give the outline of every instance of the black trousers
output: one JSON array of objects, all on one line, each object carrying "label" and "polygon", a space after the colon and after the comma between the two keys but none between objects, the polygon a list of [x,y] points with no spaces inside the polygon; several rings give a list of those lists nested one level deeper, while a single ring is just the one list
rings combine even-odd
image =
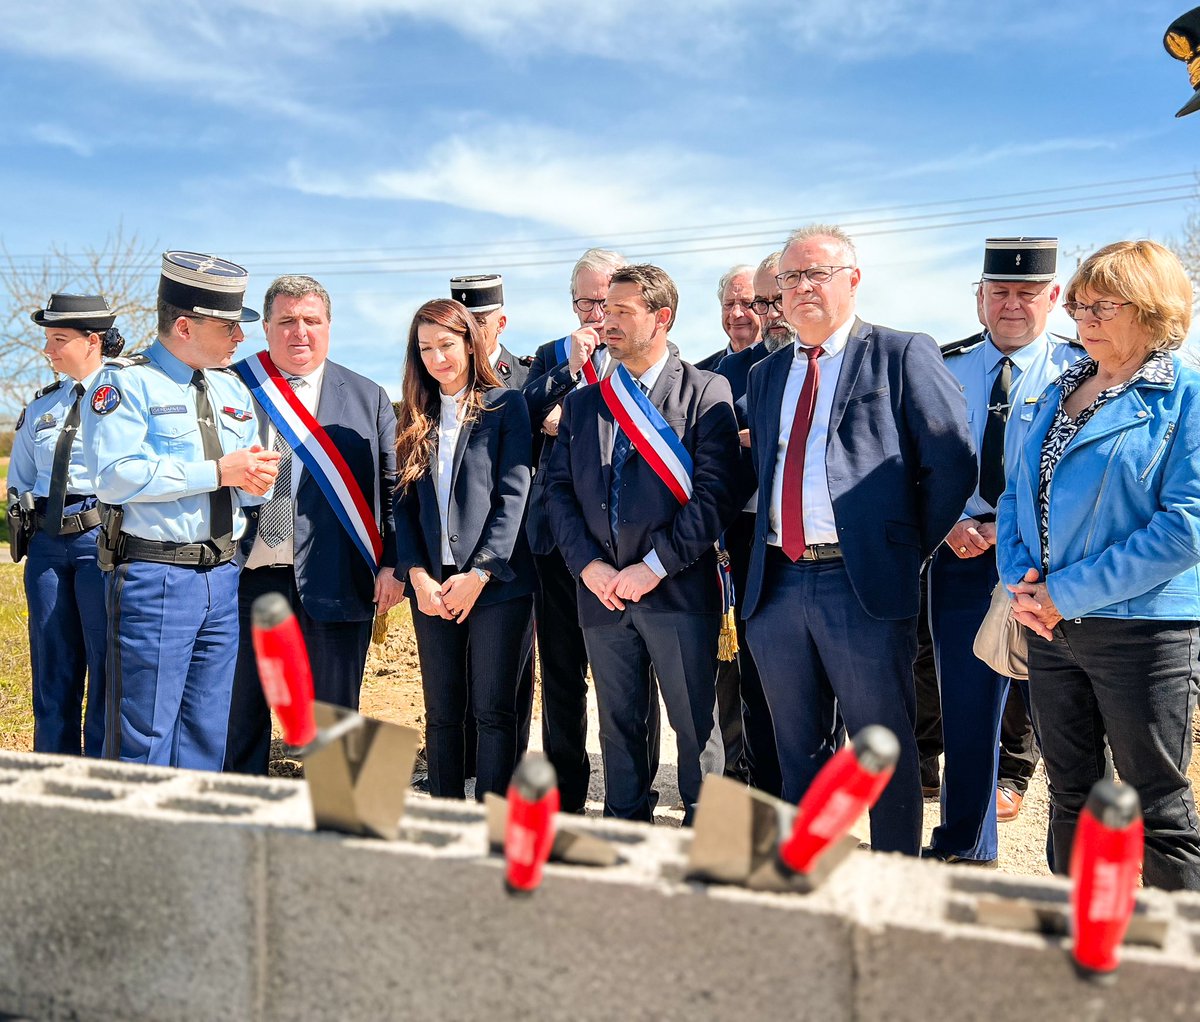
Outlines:
[{"label": "black trousers", "polygon": [[1055,872],[1067,873],[1077,818],[1094,783],[1107,774],[1106,739],[1117,775],[1139,792],[1145,825],[1144,883],[1166,889],[1200,890],[1200,832],[1192,788],[1187,773],[1192,751],[1192,722],[1200,679],[1200,630],[1195,622],[1085,618],[1059,622],[1051,642],[1029,635],[1029,661],[1032,708],[1050,788],[1051,804],[1050,828]]},{"label": "black trousers", "polygon": [[1008,788],[1023,796],[1040,758],[1040,754],[1027,704],[1026,694],[1028,689],[1027,682],[1018,681],[1010,685],[1001,723],[999,761],[998,786]]},{"label": "black trousers", "polygon": [[372,627],[372,620],[333,622],[312,619],[304,609],[295,583],[294,570],[290,567],[242,570],[238,590],[239,643],[235,670],[224,764],[225,771],[264,775],[268,772],[271,731],[270,711],[264,699],[251,639],[251,610],[255,599],[267,593],[280,593],[286,597],[297,617],[312,667],[315,697],[320,700],[357,710]]},{"label": "black trousers", "polygon": [[704,775],[723,771],[723,752],[716,717],[715,674],[719,614],[650,611],[631,601],[614,621],[585,629],[584,633],[596,686],[605,777],[605,815],[651,822],[656,800],[651,788],[657,764],[648,724],[651,704],[657,702],[651,675],[656,676],[677,741],[679,792],[685,808],[684,826],[691,826]]},{"label": "black trousers", "polygon": [[[726,760],[725,773],[778,798],[782,793],[782,781],[772,719],[757,668],[746,637],[746,623],[735,607],[736,627],[739,649],[735,662],[718,662],[717,681],[718,712]],[[745,592],[751,549],[755,534],[756,514],[742,511],[724,533],[736,597]]]},{"label": "black trousers", "polygon": [[413,618],[422,677],[426,716],[426,753],[428,762],[430,793],[436,797],[463,798],[465,794],[465,725],[469,696],[477,731],[476,770],[476,799],[481,802],[487,791],[505,795],[516,763],[518,747],[517,693],[526,626],[532,612],[532,595],[473,608],[463,624],[414,611]]}]

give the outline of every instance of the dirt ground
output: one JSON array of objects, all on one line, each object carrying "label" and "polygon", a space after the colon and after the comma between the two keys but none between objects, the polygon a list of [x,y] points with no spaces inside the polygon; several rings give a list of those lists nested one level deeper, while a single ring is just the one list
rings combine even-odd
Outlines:
[{"label": "dirt ground", "polygon": [[[422,729],[425,721],[415,640],[408,622],[407,607],[394,610],[386,644],[371,647],[361,701],[362,712],[370,716]],[[1048,815],[1048,801],[1044,771],[1039,764],[1017,821],[1000,825],[1000,869],[1016,874],[1038,875],[1047,873],[1044,850]],[[679,827],[682,817],[675,780],[675,751],[669,728],[664,728],[661,770],[656,786],[660,793],[660,808],[655,819],[662,824]],[[594,699],[589,714],[589,749],[593,767],[588,813],[598,815],[602,809],[602,776]],[[939,821],[939,804],[936,799],[925,800],[924,841]],[[531,732],[531,747],[540,748],[539,701],[535,699],[534,722]],[[1194,788],[1200,783],[1200,755],[1194,755],[1190,772]],[[275,763],[279,773],[294,774],[298,765],[286,760]],[[854,830],[863,841],[869,837],[865,817]],[[1195,739],[1200,742],[1200,715],[1194,727]]]}]

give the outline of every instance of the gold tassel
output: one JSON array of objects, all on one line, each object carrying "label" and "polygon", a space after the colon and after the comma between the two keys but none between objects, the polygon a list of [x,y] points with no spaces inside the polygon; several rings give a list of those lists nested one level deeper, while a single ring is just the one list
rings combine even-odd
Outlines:
[{"label": "gold tassel", "polygon": [[735,621],[735,608],[730,608],[723,616],[719,637],[718,654],[718,660],[726,662],[732,662],[739,650]]},{"label": "gold tassel", "polygon": [[372,630],[371,643],[375,645],[381,645],[385,643],[388,635],[388,611],[375,616]]}]

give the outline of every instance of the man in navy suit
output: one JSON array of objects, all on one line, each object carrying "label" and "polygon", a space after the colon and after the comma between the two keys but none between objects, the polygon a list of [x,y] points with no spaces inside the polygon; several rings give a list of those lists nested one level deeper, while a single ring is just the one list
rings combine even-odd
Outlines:
[{"label": "man in navy suit", "polygon": [[721,608],[714,543],[736,511],[737,426],[726,380],[683,363],[667,347],[678,298],[674,283],[659,267],[635,264],[615,271],[609,288],[604,333],[610,355],[622,364],[607,380],[567,395],[549,468],[548,498],[552,532],[568,568],[579,584],[579,617],[596,685],[606,789],[605,815],[644,820],[652,818],[647,717],[651,689],[647,668],[654,668],[677,740],[679,788],[685,807],[685,824],[692,821],[703,775],[723,769],[723,754],[715,717],[715,668]]},{"label": "man in navy suit", "polygon": [[270,717],[263,695],[251,643],[250,612],[254,599],[268,592],[283,592],[296,612],[312,663],[316,698],[356,709],[375,612],[384,613],[403,597],[403,583],[394,576],[396,555],[391,507],[395,481],[395,415],[388,394],[376,383],[328,360],[331,310],[328,293],[314,278],[287,275],[272,282],[264,299],[263,319],[270,359],[287,380],[300,404],[312,413],[350,469],[383,540],[379,569],[374,575],[319,484],[260,406],[264,446],[284,451],[273,498],[252,514],[239,549],[244,565],[239,586],[240,640],[225,761],[227,771],[266,774],[269,760]]},{"label": "man in navy suit", "polygon": [[816,224],[793,233],[781,256],[777,278],[783,294],[783,314],[797,332],[797,342],[760,362],[749,374],[748,413],[752,455],[759,485],[757,522],[743,605],[749,642],[771,709],[783,777],[783,798],[798,801],[834,750],[839,718],[852,735],[871,723],[889,727],[898,737],[902,751],[894,776],[870,816],[873,848],[916,855],[920,849],[922,804],[914,729],[915,705],[913,674],[921,566],[953,527],[976,483],[976,465],[961,394],[930,337],[871,325],[855,317],[856,292],[861,277],[853,242],[840,228]]}]

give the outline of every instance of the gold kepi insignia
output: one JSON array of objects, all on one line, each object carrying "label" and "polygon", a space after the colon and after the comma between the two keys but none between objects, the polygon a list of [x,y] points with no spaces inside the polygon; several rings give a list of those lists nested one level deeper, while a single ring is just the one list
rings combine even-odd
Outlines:
[{"label": "gold kepi insignia", "polygon": [[1176,117],[1181,117],[1200,109],[1200,6],[1182,15],[1169,26],[1164,36],[1164,48],[1174,58],[1184,62],[1188,68],[1190,83],[1196,93],[1187,104],[1176,113]]}]

